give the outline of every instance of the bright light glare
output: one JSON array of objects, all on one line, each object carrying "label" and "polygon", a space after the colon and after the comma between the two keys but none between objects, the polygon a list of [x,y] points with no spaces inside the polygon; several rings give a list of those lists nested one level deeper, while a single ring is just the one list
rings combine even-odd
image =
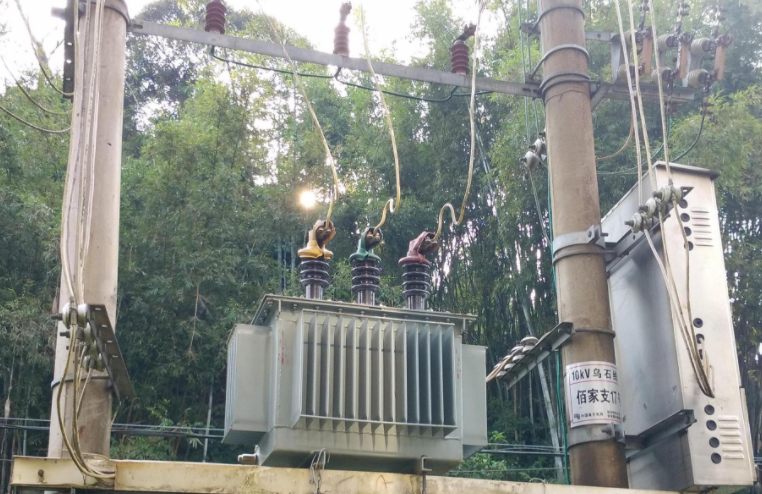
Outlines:
[{"label": "bright light glare", "polygon": [[302,207],[309,210],[315,207],[317,200],[316,196],[314,192],[310,190],[304,190],[300,195],[300,203]]}]

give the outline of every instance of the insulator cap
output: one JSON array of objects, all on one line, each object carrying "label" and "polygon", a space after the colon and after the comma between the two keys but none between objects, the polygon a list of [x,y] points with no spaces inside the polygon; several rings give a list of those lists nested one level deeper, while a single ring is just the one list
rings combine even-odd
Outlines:
[{"label": "insulator cap", "polygon": [[463,40],[457,39],[450,49],[451,55],[451,72],[453,73],[465,75],[469,74],[469,49]]},{"label": "insulator cap", "polygon": [[225,16],[227,9],[221,0],[213,0],[206,5],[205,31],[210,32],[215,32],[219,34],[225,34],[225,27],[226,21]]}]

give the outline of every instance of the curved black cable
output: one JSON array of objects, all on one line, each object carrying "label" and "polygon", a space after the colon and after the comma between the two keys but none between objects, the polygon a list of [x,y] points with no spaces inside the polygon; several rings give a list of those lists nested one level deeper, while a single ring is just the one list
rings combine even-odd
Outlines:
[{"label": "curved black cable", "polygon": [[674,161],[678,161],[690,152],[696,145],[701,137],[705,121],[706,111],[703,111],[700,126],[698,133],[696,137],[692,143],[688,148],[688,149],[674,159]]},{"label": "curved black cable", "polygon": [[[386,90],[382,90],[383,93],[392,96],[405,98],[417,101],[436,103],[442,103],[448,101],[453,97],[457,97],[470,96],[470,93],[456,93],[457,85],[451,91],[447,97],[443,98],[432,98],[420,97]],[[211,47],[210,51],[210,55],[217,60],[222,62],[229,63],[249,68],[265,70],[284,74],[293,75],[293,71],[251,64],[221,57],[215,54],[215,47]],[[366,86],[339,79],[341,68],[339,68],[334,76],[327,75],[297,72],[297,76],[324,79],[334,79],[338,82],[344,85],[370,91],[377,91],[374,87]],[[477,91],[475,95],[489,94],[493,91]]]},{"label": "curved black cable", "polygon": [[[215,48],[213,45],[210,50],[210,55],[219,61],[229,63],[249,68],[265,70],[284,74],[293,75],[292,70],[287,70],[251,64],[221,57],[215,54]],[[316,74],[297,72],[297,75],[304,77],[308,77],[324,79],[333,79],[335,76]]]}]

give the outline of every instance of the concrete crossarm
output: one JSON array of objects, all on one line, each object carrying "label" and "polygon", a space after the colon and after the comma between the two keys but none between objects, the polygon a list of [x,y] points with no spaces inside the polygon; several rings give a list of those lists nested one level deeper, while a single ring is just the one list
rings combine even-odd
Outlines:
[{"label": "concrete crossarm", "polygon": [[[68,489],[139,493],[208,494],[278,494],[315,492],[315,486],[310,484],[310,471],[306,469],[275,468],[224,464],[145,461],[113,461],[111,465],[100,463],[99,468],[115,470],[116,476],[112,484],[99,484],[94,479],[84,478],[70,459],[17,457],[13,466],[11,483],[14,487],[37,490],[63,490]],[[665,491],[630,490],[532,483],[521,483],[429,476],[426,481],[428,494],[471,494],[477,492],[483,494],[658,494]],[[322,473],[321,492],[336,494],[420,494],[422,490],[422,477],[415,475],[327,470]]]},{"label": "concrete crossarm", "polygon": [[[136,20],[128,27],[131,33],[137,35],[158,36],[164,38],[197,43],[275,57],[284,58],[282,47],[278,44],[202,31],[200,30]],[[451,86],[471,88],[471,76],[457,74],[418,67],[411,67],[377,61],[371,61],[376,74]],[[367,59],[347,57],[288,45],[287,50],[293,61],[339,67],[351,70],[369,72]],[[541,98],[537,84],[523,84],[478,77],[476,77],[476,89],[527,97]]]}]

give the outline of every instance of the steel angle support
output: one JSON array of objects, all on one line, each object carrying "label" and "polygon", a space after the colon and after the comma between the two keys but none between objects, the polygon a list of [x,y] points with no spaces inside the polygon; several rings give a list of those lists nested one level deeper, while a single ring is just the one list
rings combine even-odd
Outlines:
[{"label": "steel angle support", "polygon": [[90,305],[88,319],[93,330],[98,349],[103,358],[106,369],[113,385],[114,393],[120,401],[134,397],[135,393],[112,325],[109,319],[105,305]]},{"label": "steel angle support", "polygon": [[[199,30],[142,21],[134,21],[129,28],[130,33],[137,35],[159,36],[165,38],[202,44],[274,57],[284,58],[283,49],[279,44],[218,34]],[[471,76],[418,67],[411,67],[372,60],[373,71],[381,75],[438,84],[467,88],[471,88]],[[293,61],[339,67],[355,71],[369,72],[368,61],[362,58],[354,58],[291,46],[287,46],[288,53]],[[505,94],[535,98],[541,98],[538,84],[525,84],[509,82],[486,78],[476,78],[476,90],[489,91]]]},{"label": "steel angle support", "polygon": [[519,360],[514,365],[506,374],[502,379],[507,383],[507,388],[509,389],[516,385],[520,380],[535,368],[568,340],[575,332],[572,324],[568,322],[561,322],[550,331],[541,337],[536,345]]},{"label": "steel angle support", "polygon": [[627,459],[631,460],[647,452],[649,449],[667,439],[686,430],[692,425],[697,422],[693,410],[683,410],[655,425],[637,436],[626,436]]}]

